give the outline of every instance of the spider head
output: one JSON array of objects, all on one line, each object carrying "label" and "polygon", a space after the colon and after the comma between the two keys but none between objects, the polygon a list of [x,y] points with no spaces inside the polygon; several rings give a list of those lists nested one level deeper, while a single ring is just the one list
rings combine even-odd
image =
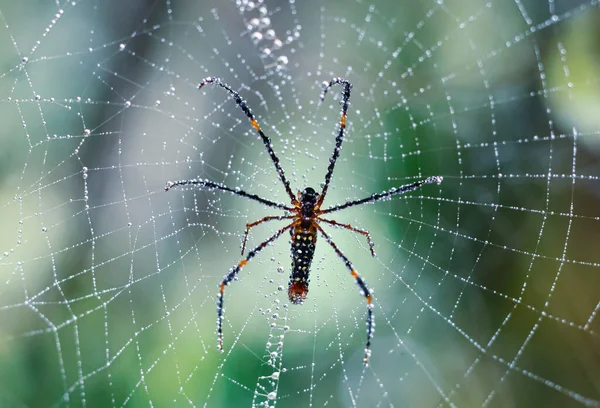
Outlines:
[{"label": "spider head", "polygon": [[302,216],[306,218],[312,218],[316,204],[319,196],[313,188],[307,186],[300,194],[300,200],[302,211]]},{"label": "spider head", "polygon": [[290,282],[288,292],[290,302],[294,304],[302,304],[307,297],[308,289],[308,282],[299,280]]},{"label": "spider head", "polygon": [[300,200],[303,204],[304,202],[311,203],[316,203],[317,199],[318,199],[318,195],[314,189],[310,187],[306,187],[300,194]]}]

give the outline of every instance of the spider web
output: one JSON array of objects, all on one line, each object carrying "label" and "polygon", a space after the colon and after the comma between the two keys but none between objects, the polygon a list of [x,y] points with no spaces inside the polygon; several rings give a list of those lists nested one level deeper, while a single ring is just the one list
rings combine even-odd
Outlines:
[{"label": "spider web", "polygon": [[[358,406],[600,406],[600,307],[599,202],[600,70],[597,1],[335,1],[107,1],[35,2],[27,0],[0,5],[0,109],[3,127],[0,143],[0,406]],[[225,292],[224,353],[216,351],[215,304],[219,281],[240,259],[240,243],[246,223],[280,213],[231,194],[180,188],[164,193],[165,182],[200,177],[286,204],[289,200],[262,143],[232,99],[218,87],[196,88],[203,77],[219,76],[242,95],[269,136],[294,191],[322,185],[339,124],[341,88],[334,87],[321,105],[322,82],[341,75],[353,84],[346,137],[325,205],[341,203],[440,174],[444,181],[393,199],[340,211],[330,218],[371,231],[378,257],[371,258],[364,236],[324,226],[373,291],[376,328],[369,367],[362,364],[366,335],[366,305],[348,271],[322,237],[318,240],[307,301],[302,306],[290,305],[286,295],[290,264],[287,234],[252,259]],[[286,224],[271,221],[252,230],[247,248],[255,247]]]}]

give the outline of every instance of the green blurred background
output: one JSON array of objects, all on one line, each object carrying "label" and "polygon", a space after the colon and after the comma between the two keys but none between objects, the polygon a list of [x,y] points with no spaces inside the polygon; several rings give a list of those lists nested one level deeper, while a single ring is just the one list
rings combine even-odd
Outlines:
[{"label": "green blurred background", "polygon": [[[397,1],[215,2],[156,1],[8,2],[0,5],[0,256],[0,407],[234,406],[428,406],[560,407],[600,405],[600,263],[599,244],[600,14],[597,1]],[[308,301],[300,307],[288,304],[289,243],[286,235],[252,260],[226,292],[225,354],[216,352],[215,303],[218,282],[238,260],[244,224],[274,213],[255,203],[215,192],[163,189],[166,181],[202,177],[285,203],[286,195],[261,142],[230,98],[221,89],[195,89],[203,76],[220,76],[243,95],[270,137],[295,190],[322,184],[337,129],[340,89],[334,88],[323,104],[317,104],[322,82],[341,75],[353,82],[348,133],[326,203],[341,203],[433,175],[444,175],[444,182],[392,200],[343,211],[331,218],[370,230],[378,256],[371,259],[365,240],[341,230],[328,229],[339,247],[347,254],[374,291],[376,328],[370,367],[362,366],[366,307],[346,269],[322,238],[317,246]],[[256,246],[281,224],[270,223],[252,230],[248,247]]]}]

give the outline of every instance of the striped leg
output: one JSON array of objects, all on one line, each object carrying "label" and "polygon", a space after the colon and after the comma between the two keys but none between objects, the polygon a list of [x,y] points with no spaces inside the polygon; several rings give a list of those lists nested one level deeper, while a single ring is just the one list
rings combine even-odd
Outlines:
[{"label": "striped leg", "polygon": [[240,108],[250,121],[252,127],[256,130],[264,145],[275,167],[281,181],[284,185],[286,191],[294,205],[299,204],[291,189],[290,184],[285,175],[279,159],[273,150],[270,138],[265,135],[245,101],[241,97],[238,92],[234,91],[230,86],[223,82],[217,77],[205,77],[199,85],[198,89],[202,88],[207,84],[214,84],[226,90],[232,97],[239,108]]},{"label": "striped leg", "polygon": [[321,210],[319,214],[324,214],[339,211],[354,206],[374,202],[388,198],[394,195],[404,194],[405,193],[416,190],[425,185],[434,183],[439,184],[443,181],[443,176],[431,176],[424,180],[419,181],[388,190],[384,192],[376,194],[372,194],[371,196],[361,199],[347,202],[343,204],[328,208],[324,210]]},{"label": "striped leg", "polygon": [[295,217],[296,216],[267,216],[255,222],[246,224],[246,228],[243,239],[242,246],[241,254],[243,255],[245,250],[247,239],[249,232],[250,229],[264,222],[275,220],[291,219]]},{"label": "striped leg", "polygon": [[364,296],[367,302],[367,319],[366,323],[367,327],[367,340],[365,348],[365,353],[364,362],[365,366],[368,366],[369,358],[371,354],[370,345],[371,347],[371,339],[373,338],[375,326],[374,320],[373,309],[372,296],[365,282],[354,268],[352,264],[346,256],[341,251],[333,241],[328,234],[326,234],[320,226],[316,225],[317,228],[336,253],[343,261],[358,285],[362,296]]},{"label": "striped leg", "polygon": [[340,154],[342,143],[343,143],[347,117],[347,113],[349,105],[350,94],[352,86],[348,81],[342,78],[334,78],[327,83],[326,82],[320,98],[321,102],[325,99],[326,94],[333,85],[339,85],[344,87],[342,98],[342,114],[340,120],[340,126],[338,134],[335,140],[335,145],[334,150],[330,159],[329,164],[325,178],[325,182],[316,207],[320,208],[325,198],[333,173],[335,165]]},{"label": "striped leg", "polygon": [[191,180],[168,181],[164,189],[168,191],[176,187],[185,186],[192,186],[209,191],[215,190],[219,190],[231,193],[235,195],[247,198],[267,206],[281,209],[287,211],[292,211],[294,208],[265,199],[257,195],[248,193],[239,189],[233,189],[221,184],[207,180],[197,179],[189,179]]},{"label": "striped leg", "polygon": [[277,239],[286,231],[297,224],[294,222],[280,229],[272,236],[263,242],[251,251],[249,252],[247,256],[243,259],[233,268],[230,271],[223,279],[219,286],[220,289],[217,298],[217,324],[218,344],[217,346],[218,350],[223,351],[223,331],[222,326],[224,318],[223,297],[225,288],[229,283],[235,279],[237,275],[248,262],[252,258],[269,244]]},{"label": "striped leg", "polygon": [[322,218],[318,218],[319,221],[322,221],[330,224],[336,226],[347,229],[365,236],[368,242],[369,247],[372,255],[374,258],[376,255],[374,249],[374,244],[371,238],[370,233],[366,230],[362,230],[354,227],[349,224],[338,223],[337,221]]}]

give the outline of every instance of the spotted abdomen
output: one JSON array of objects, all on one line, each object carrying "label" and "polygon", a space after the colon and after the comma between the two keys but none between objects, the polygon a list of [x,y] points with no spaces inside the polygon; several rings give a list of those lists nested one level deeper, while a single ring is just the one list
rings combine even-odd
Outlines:
[{"label": "spotted abdomen", "polygon": [[310,267],[314,255],[316,240],[316,228],[311,224],[304,226],[300,225],[291,230],[292,240],[291,252],[292,264],[292,268],[289,285],[288,293],[290,301],[295,304],[301,304],[307,296],[308,290]]}]

